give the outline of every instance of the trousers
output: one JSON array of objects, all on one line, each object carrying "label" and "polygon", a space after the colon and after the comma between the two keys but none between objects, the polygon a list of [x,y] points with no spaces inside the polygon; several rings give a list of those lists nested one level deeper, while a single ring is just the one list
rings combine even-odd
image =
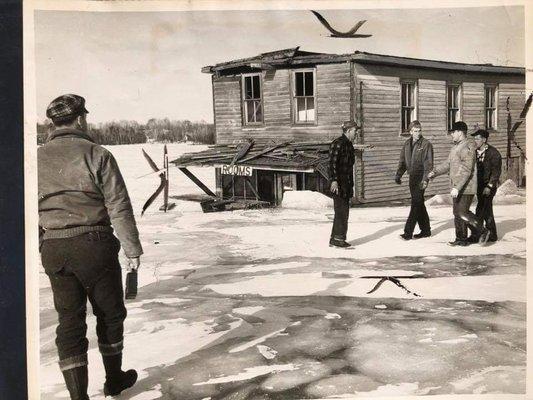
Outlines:
[{"label": "trousers", "polygon": [[475,213],[478,218],[485,223],[485,227],[490,230],[489,240],[497,240],[497,230],[494,217],[493,208],[493,199],[495,194],[495,190],[488,196],[484,196],[482,191],[477,191],[477,198],[478,202],[477,204]]},{"label": "trousers", "polygon": [[334,218],[332,230],[331,235],[331,239],[342,240],[346,240],[347,230],[348,230],[349,208],[350,210],[349,202],[349,198],[342,197],[333,193],[332,195],[334,202]]},{"label": "trousers", "polygon": [[41,250],[42,264],[50,280],[55,309],[58,315],[58,325],[56,331],[56,344],[58,352],[60,369],[63,371],[87,364],[88,341],[86,337],[87,328],[86,321],[87,298],[90,302],[97,322],[96,327],[99,349],[103,356],[119,354],[123,351],[123,324],[127,314],[125,307],[121,271],[118,255],[120,248],[120,243],[112,233],[90,232],[72,238],[50,239],[44,240]]},{"label": "trousers", "polygon": [[468,228],[470,228],[474,236],[478,237],[481,233],[483,226],[480,220],[476,216],[475,214],[470,211],[470,207],[474,195],[459,194],[459,196],[453,199],[453,210],[455,227],[456,239],[459,240],[466,240],[468,235]]},{"label": "trousers", "polygon": [[409,236],[412,236],[414,229],[418,223],[421,233],[430,233],[431,231],[429,215],[425,206],[424,190],[420,188],[421,178],[417,179],[410,176],[409,183],[411,198],[411,205],[409,214],[404,227],[404,233]]}]

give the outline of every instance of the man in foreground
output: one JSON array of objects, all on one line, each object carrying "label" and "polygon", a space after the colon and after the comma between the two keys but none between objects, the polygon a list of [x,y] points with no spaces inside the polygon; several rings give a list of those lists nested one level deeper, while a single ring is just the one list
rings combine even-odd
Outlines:
[{"label": "man in foreground", "polygon": [[454,145],[451,150],[448,159],[431,171],[428,175],[430,179],[449,172],[451,189],[451,194],[453,201],[453,212],[454,216],[456,237],[454,241],[448,243],[452,246],[467,246],[468,227],[472,230],[472,234],[479,238],[479,244],[485,244],[488,238],[488,230],[484,228],[482,223],[469,209],[477,189],[476,154],[476,150],[475,143],[467,138],[467,125],[462,121],[458,121],[453,124],[451,135]]},{"label": "man in foreground", "polygon": [[[137,269],[140,265],[140,256],[143,252],[130,201],[124,182],[115,159],[109,151],[94,143],[87,128],[85,101],[81,96],[69,94],[55,98],[47,108],[47,117],[52,120],[54,127],[46,142],[38,151],[39,225],[42,242],[40,248],[43,267],[49,277],[59,322],[56,333],[59,362],[71,399],[80,400],[89,399],[87,392],[88,380],[87,357],[88,341],[86,337],[86,303],[88,298],[91,303],[97,322],[98,343],[106,373],[104,395],[116,395],[136,382],[137,374],[135,370],[122,371],[123,323],[126,316],[126,309],[124,305],[121,269],[118,257],[121,244],[129,261],[129,268]],[[114,227],[120,242],[113,234]]]},{"label": "man in foreground", "polygon": [[334,201],[334,220],[329,244],[333,247],[348,248],[352,246],[346,242],[346,237],[348,226],[350,199],[354,193],[353,167],[355,162],[355,151],[353,145],[356,135],[356,124],[351,121],[347,121],[342,124],[342,135],[333,141],[330,146],[329,153],[329,167],[331,184],[330,189],[331,194]]},{"label": "man in foreground", "polygon": [[[485,222],[485,227],[490,231],[487,242],[494,242],[498,240],[496,226],[493,211],[493,199],[496,193],[501,172],[502,159],[499,151],[494,147],[488,144],[489,131],[481,129],[472,134],[477,148],[476,154],[477,158],[477,198],[476,215],[480,220]],[[480,239],[472,234],[467,241],[474,243]]]},{"label": "man in foreground", "polygon": [[[411,208],[404,229],[404,233],[399,235],[405,240],[424,238],[431,236],[431,230],[429,216],[424,201],[425,201],[424,194],[428,181],[428,174],[433,168],[433,145],[421,135],[422,128],[420,122],[416,120],[410,123],[409,129],[411,137],[404,143],[400,153],[400,158],[396,175],[395,182],[400,185],[403,174],[407,171],[409,175],[409,186],[411,198]],[[412,235],[417,223],[420,229],[420,233]]]}]

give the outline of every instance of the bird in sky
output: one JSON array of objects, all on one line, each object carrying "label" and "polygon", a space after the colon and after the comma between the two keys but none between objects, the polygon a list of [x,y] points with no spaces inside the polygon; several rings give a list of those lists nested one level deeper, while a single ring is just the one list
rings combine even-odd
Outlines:
[{"label": "bird in sky", "polygon": [[331,33],[330,37],[339,38],[364,38],[371,37],[371,34],[358,34],[354,33],[367,21],[363,20],[357,22],[352,29],[346,32],[342,32],[335,30],[321,14],[313,10],[311,11],[318,19]]}]

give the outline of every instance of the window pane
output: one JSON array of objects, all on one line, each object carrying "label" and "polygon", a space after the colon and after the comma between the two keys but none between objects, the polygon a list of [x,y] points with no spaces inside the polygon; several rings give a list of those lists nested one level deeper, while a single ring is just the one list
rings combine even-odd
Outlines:
[{"label": "window pane", "polygon": [[402,107],[407,106],[407,91],[406,84],[402,84],[401,87],[401,95]]},{"label": "window pane", "polygon": [[312,96],[314,95],[313,84],[313,72],[306,72],[305,75],[305,96]]},{"label": "window pane", "polygon": [[254,114],[254,106],[253,101],[249,100],[248,99],[245,103],[246,121],[249,122],[254,122],[253,116]]},{"label": "window pane", "polygon": [[314,99],[313,97],[309,97],[308,99],[307,97],[307,121],[314,121],[315,117],[315,112]]},{"label": "window pane", "polygon": [[304,96],[304,88],[303,77],[303,73],[299,72],[296,72],[295,75],[295,92],[296,96]]},{"label": "window pane", "polygon": [[305,123],[307,114],[306,113],[305,102],[306,98],[298,98],[296,99],[297,111],[297,121],[301,121]]},{"label": "window pane", "polygon": [[253,76],[253,97],[254,99],[258,99],[261,97],[260,90],[260,77],[258,76]]},{"label": "window pane", "polygon": [[485,91],[485,107],[490,107],[490,88],[486,88]]},{"label": "window pane", "polygon": [[251,99],[252,97],[252,90],[251,77],[245,77],[244,81],[245,83],[245,99]]},{"label": "window pane", "polygon": [[255,102],[255,122],[262,122],[263,120],[262,111],[262,107],[260,99]]}]

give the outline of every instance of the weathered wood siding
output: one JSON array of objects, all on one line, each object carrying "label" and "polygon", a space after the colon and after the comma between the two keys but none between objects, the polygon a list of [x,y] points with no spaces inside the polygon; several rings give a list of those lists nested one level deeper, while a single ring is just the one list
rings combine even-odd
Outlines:
[{"label": "weathered wood siding", "polygon": [[[405,199],[409,198],[408,175],[404,175],[403,183],[400,187],[393,182],[398,163],[400,150],[408,136],[400,136],[401,124],[401,114],[400,83],[401,79],[414,79],[417,83],[418,105],[417,117],[421,122],[423,135],[432,142],[435,154],[435,165],[445,161],[452,145],[451,138],[447,133],[447,118],[446,87],[448,82],[462,82],[462,118],[473,132],[475,126],[484,127],[484,83],[499,83],[498,79],[502,80],[498,89],[498,129],[491,133],[490,143],[496,144],[504,158],[506,153],[505,108],[505,99],[510,95],[513,118],[520,113],[524,102],[524,84],[519,82],[524,78],[517,77],[471,74],[462,74],[412,69],[354,64],[355,87],[359,91],[359,83],[362,82],[362,92],[363,104],[364,143],[375,145],[373,149],[365,151],[363,156],[364,182],[364,201],[369,202]],[[447,193],[449,189],[448,176],[443,176],[434,180],[427,189],[426,194]],[[517,136],[517,141],[525,148],[525,130],[523,127]],[[517,149],[512,155],[518,155]]]},{"label": "weathered wood siding", "polygon": [[241,90],[241,75],[225,76],[213,79],[214,101],[215,105],[214,109],[217,143],[226,143],[240,140],[244,138],[253,138],[257,140],[294,140],[299,141],[331,139],[339,135],[341,122],[350,118],[350,66],[348,62],[338,64],[325,64],[316,66],[316,104],[317,120],[316,125],[300,125],[292,123],[291,84],[291,69],[282,69],[262,72],[262,79],[264,114],[264,124],[260,126],[243,126],[242,117]]},{"label": "weathered wood siding", "polygon": [[[365,143],[374,145],[374,148],[364,152],[364,200],[368,202],[394,200],[409,198],[408,175],[404,174],[403,183],[400,187],[394,183],[400,153],[403,143],[410,137],[400,135],[401,126],[400,103],[400,78],[392,76],[364,75],[359,74],[357,78],[362,83],[364,138]],[[426,80],[420,79],[418,83],[418,94],[419,102],[418,117],[422,124],[423,135],[433,143],[435,154],[435,163],[443,161],[446,157],[450,147],[450,139],[445,135],[446,119],[446,102],[445,97],[446,83],[442,81]],[[428,195],[442,192],[447,190],[448,180],[442,177],[433,181],[427,191]]]}]

